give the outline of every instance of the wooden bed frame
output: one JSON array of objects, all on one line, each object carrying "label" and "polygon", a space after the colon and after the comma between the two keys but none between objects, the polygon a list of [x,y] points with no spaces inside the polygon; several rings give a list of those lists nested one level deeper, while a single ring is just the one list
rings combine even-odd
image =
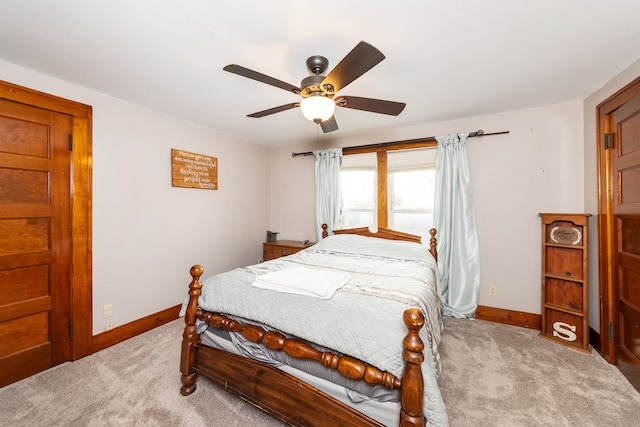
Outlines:
[{"label": "wooden bed frame", "polygon": [[[333,426],[338,425],[383,427],[380,423],[285,372],[268,364],[210,347],[202,344],[196,331],[196,318],[216,328],[240,333],[247,339],[264,344],[271,349],[284,351],[292,357],[314,360],[329,368],[334,369],[346,377],[365,381],[370,384],[380,384],[389,389],[399,389],[401,394],[400,426],[423,426],[427,423],[423,411],[424,388],[421,365],[424,360],[424,344],[417,333],[424,324],[424,317],[421,311],[415,308],[408,308],[402,317],[408,331],[403,341],[403,357],[405,365],[401,379],[377,369],[349,356],[342,356],[329,352],[321,352],[299,339],[288,339],[280,333],[265,330],[257,326],[242,324],[220,313],[212,313],[199,309],[198,300],[202,286],[200,279],[204,271],[203,266],[195,265],[190,269],[192,280],[189,286],[189,300],[185,317],[186,324],[183,336],[180,367],[182,387],[181,395],[189,395],[195,391],[197,374],[205,376],[247,401],[293,426]],[[334,231],[336,235],[349,233],[395,240],[421,242],[420,236],[381,228],[374,234],[366,227]],[[437,260],[435,230],[431,229],[430,251]],[[323,233],[326,238],[326,225]]]}]

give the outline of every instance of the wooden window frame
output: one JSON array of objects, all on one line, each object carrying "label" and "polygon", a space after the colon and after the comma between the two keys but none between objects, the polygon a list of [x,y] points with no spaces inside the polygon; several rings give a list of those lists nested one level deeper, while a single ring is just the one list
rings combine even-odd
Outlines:
[{"label": "wooden window frame", "polygon": [[388,206],[388,200],[389,194],[387,178],[388,170],[388,152],[394,151],[437,147],[437,141],[427,141],[425,142],[409,142],[402,144],[396,144],[392,146],[372,147],[367,147],[359,149],[353,149],[343,153],[343,155],[363,154],[370,153],[376,153],[377,163],[377,190],[378,194],[377,215],[377,223],[379,227],[388,228],[389,217]]}]

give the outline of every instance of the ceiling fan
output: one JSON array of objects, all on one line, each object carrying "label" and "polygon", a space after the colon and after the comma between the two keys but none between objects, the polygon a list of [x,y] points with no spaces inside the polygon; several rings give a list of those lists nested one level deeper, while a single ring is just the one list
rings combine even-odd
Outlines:
[{"label": "ceiling fan", "polygon": [[301,101],[287,104],[250,114],[247,117],[258,118],[295,108],[300,107],[306,118],[320,125],[325,134],[339,129],[333,113],[336,106],[396,116],[402,112],[406,104],[392,101],[350,96],[339,96],[335,98],[336,93],[361,76],[380,62],[386,58],[377,48],[361,40],[326,76],[322,75],[328,67],[328,61],[325,57],[317,55],[309,57],[306,62],[308,70],[313,74],[303,79],[299,87],[235,64],[225,66],[223,70],[283,89],[303,97]]}]

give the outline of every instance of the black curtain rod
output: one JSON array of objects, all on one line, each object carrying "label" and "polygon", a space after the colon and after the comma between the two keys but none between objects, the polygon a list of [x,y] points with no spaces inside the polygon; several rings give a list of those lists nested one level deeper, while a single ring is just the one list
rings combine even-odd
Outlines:
[{"label": "black curtain rod", "polygon": [[[426,142],[431,142],[436,141],[435,137],[428,137],[422,138],[415,139],[373,144],[356,146],[348,147],[343,147],[343,152],[359,150],[363,149],[380,148],[408,144]],[[468,138],[475,137],[504,134],[508,134],[510,131],[505,131],[489,133],[485,133],[482,129],[474,132],[470,132]],[[292,153],[292,157],[313,155],[313,152],[308,152]]]}]

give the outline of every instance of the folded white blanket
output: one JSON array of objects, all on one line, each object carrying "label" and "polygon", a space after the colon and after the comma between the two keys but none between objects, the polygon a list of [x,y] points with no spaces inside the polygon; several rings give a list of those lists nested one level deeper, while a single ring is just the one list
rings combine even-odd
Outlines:
[{"label": "folded white blanket", "polygon": [[331,298],[336,291],[347,283],[351,277],[348,273],[334,271],[315,269],[300,266],[297,266],[273,272],[258,276],[252,286],[275,291],[309,296],[318,298],[327,299]]}]

